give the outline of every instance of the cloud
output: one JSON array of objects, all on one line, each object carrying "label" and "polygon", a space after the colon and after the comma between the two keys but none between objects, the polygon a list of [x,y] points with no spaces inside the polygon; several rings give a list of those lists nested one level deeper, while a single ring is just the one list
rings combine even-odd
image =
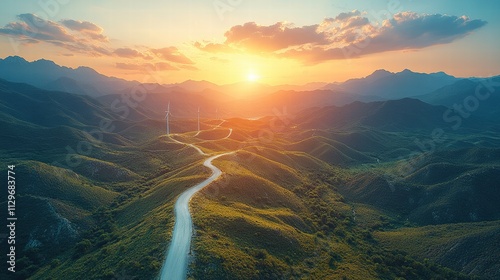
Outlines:
[{"label": "cloud", "polygon": [[183,69],[194,71],[198,71],[200,69],[192,65],[180,65],[179,67]]},{"label": "cloud", "polygon": [[62,20],[61,22],[62,24],[70,29],[78,31],[85,31],[98,33],[102,33],[103,29],[100,27],[92,23],[87,21],[82,21],[74,20],[68,19],[70,20]]},{"label": "cloud", "polygon": [[[190,59],[179,51],[176,47],[170,46],[171,47],[159,48],[161,49],[148,48],[142,51],[130,48],[118,48],[113,52],[116,56],[133,59],[134,58],[141,58],[147,60],[151,60],[155,59],[161,61],[154,64],[165,70],[173,70],[175,69],[168,69],[169,63],[173,63],[178,64],[180,68],[190,70],[197,70],[199,69],[192,65],[196,64]],[[123,70],[127,67],[122,67]],[[164,64],[164,67],[160,66]],[[178,70],[176,67],[175,70]]]},{"label": "cloud", "polygon": [[197,70],[193,61],[183,54],[175,47],[171,46],[157,49],[144,46],[139,49],[126,47],[116,48],[110,46],[108,38],[104,34],[103,28],[91,22],[70,19],[66,19],[58,22],[43,19],[34,14],[21,14],[17,16],[17,21],[9,23],[0,29],[0,34],[14,38],[26,45],[44,43],[50,44],[74,53],[79,53],[94,56],[104,56],[119,57],[129,59],[139,59],[153,61],[153,63],[133,64],[123,63],[117,64],[117,67],[123,69],[136,70],[140,67],[148,67],[162,71],[165,70],[179,70],[179,68],[170,64],[170,63],[186,65],[180,68],[191,70]]},{"label": "cloud", "polygon": [[43,42],[57,46],[74,52],[83,53],[96,56],[107,55],[111,53],[106,47],[101,45],[101,43],[107,42],[107,38],[102,34],[102,29],[96,25],[89,22],[84,22],[69,20],[62,21],[61,23],[43,19],[34,14],[29,13],[25,14],[21,14],[17,16],[18,21],[9,23],[0,29],[0,35],[6,35],[18,39],[21,43],[28,44],[35,44]]},{"label": "cloud", "polygon": [[159,62],[157,63],[145,63],[141,64],[125,63],[116,63],[116,67],[121,69],[128,70],[145,71],[143,70],[158,71],[175,71],[180,69],[168,63],[164,62]]},{"label": "cloud", "polygon": [[15,36],[25,39],[29,39],[39,41],[48,41],[52,40],[66,42],[73,42],[77,39],[73,35],[69,34],[64,28],[57,23],[42,19],[33,14],[21,14],[16,17],[21,21],[8,23],[4,28],[0,28],[0,34]]},{"label": "cloud", "polygon": [[225,33],[226,40],[225,44],[248,50],[261,51],[265,52],[270,51],[274,51],[290,47],[311,43],[313,42],[317,44],[328,44],[327,34],[316,32],[318,25],[314,25],[301,27],[294,27],[290,24],[279,22],[270,26],[260,26],[253,22],[242,25],[235,26]]},{"label": "cloud", "polygon": [[62,20],[61,23],[66,27],[74,31],[77,31],[95,40],[104,41],[108,41],[108,38],[101,33],[103,33],[103,29],[95,24],[87,21],[82,21],[67,19],[69,20]]},{"label": "cloud", "polygon": [[105,47],[104,47],[97,45],[92,44],[88,44],[81,42],[71,43],[56,41],[51,41],[50,43],[61,48],[71,51],[75,53],[83,53],[87,55],[98,56],[108,56],[113,55],[111,51]]},{"label": "cloud", "polygon": [[150,51],[160,58],[161,58],[168,61],[183,64],[194,64],[194,62],[190,59],[181,53],[179,51],[176,47],[170,46],[172,47],[167,47],[159,49],[150,49]]},{"label": "cloud", "polygon": [[465,16],[461,17],[437,14],[432,15],[409,12],[402,12],[395,15],[381,24],[372,24],[364,12],[355,10],[350,12],[340,14],[334,18],[328,18],[315,25],[296,27],[288,23],[281,22],[268,26],[262,26],[252,22],[231,27],[224,35],[226,39],[223,43],[209,42],[197,42],[193,45],[199,49],[210,53],[231,52],[243,52],[289,58],[299,60],[306,64],[316,64],[324,61],[356,58],[367,55],[391,51],[420,49],[441,44],[447,44],[464,37],[488,23],[478,19],[472,20]]},{"label": "cloud", "polygon": [[358,10],[352,10],[354,11],[340,13],[334,20],[337,21],[342,21],[355,17],[360,16],[363,14]]},{"label": "cloud", "polygon": [[294,46],[304,45],[313,42],[317,44],[328,44],[327,33],[320,33],[316,32],[318,25],[314,25],[301,27],[294,27],[293,25],[283,22],[279,22],[270,26],[262,26],[258,25],[254,22],[250,22],[243,25],[233,26],[230,30],[225,33],[226,41],[222,44],[211,43],[203,44],[199,42],[194,43],[196,48],[211,52],[227,52],[236,49],[258,53],[272,52]]},{"label": "cloud", "polygon": [[195,42],[194,45],[197,48],[204,51],[212,53],[225,53],[237,52],[239,51],[234,48],[230,47],[229,45],[223,44],[204,42],[205,43]]},{"label": "cloud", "polygon": [[120,57],[129,58],[135,58],[152,59],[152,57],[148,55],[142,53],[135,49],[129,48],[118,48],[113,51],[114,54]]}]

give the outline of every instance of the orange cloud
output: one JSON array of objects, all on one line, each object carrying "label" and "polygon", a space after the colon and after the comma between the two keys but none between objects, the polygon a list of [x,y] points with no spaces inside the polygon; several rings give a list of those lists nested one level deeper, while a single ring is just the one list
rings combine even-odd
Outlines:
[{"label": "orange cloud", "polygon": [[179,70],[179,68],[170,64],[172,63],[181,65],[183,69],[192,70],[198,70],[194,65],[195,63],[176,48],[172,46],[158,49],[144,47],[140,50],[128,47],[114,48],[109,45],[109,40],[104,34],[103,28],[91,22],[70,19],[66,19],[58,22],[42,19],[34,14],[21,14],[17,16],[18,21],[9,23],[0,29],[0,35],[8,36],[16,39],[25,44],[30,44],[47,43],[72,52],[95,56],[115,56],[129,59],[156,60],[152,63],[135,64],[123,63],[117,63],[116,67],[129,70],[136,70],[147,67],[161,71],[168,70]]},{"label": "orange cloud", "polygon": [[239,52],[238,50],[226,44],[211,43],[207,42],[202,43],[198,42],[195,42],[194,45],[197,48],[204,51],[212,53],[224,53]]},{"label": "orange cloud", "polygon": [[190,59],[181,53],[179,51],[177,48],[172,46],[173,47],[167,47],[159,49],[150,49],[151,52],[158,56],[158,57],[168,61],[183,64],[194,64],[194,62]]},{"label": "orange cloud", "polygon": [[146,70],[155,71],[176,71],[180,69],[165,62],[159,62],[157,63],[145,63],[141,64],[123,63],[116,63],[116,67],[120,69],[129,70],[133,70],[142,71]]},{"label": "orange cloud", "polygon": [[153,58],[152,57],[146,54],[144,54],[135,49],[129,48],[118,48],[112,52],[119,57],[130,58],[141,58],[149,60]]},{"label": "orange cloud", "polygon": [[[159,49],[146,49],[141,52],[141,51],[131,48],[119,48],[113,51],[113,54],[120,57],[132,59],[156,60],[157,62],[152,63],[140,64],[118,63],[115,65],[119,68],[129,70],[134,70],[143,69],[149,66],[149,69],[161,71],[170,70],[177,70],[181,69],[192,70],[200,70],[194,66],[195,63],[190,59],[179,51],[176,47],[171,46]],[[177,64],[174,66],[170,63]]]},{"label": "orange cloud", "polygon": [[253,22],[249,22],[242,25],[235,26],[225,33],[226,40],[225,44],[238,48],[260,52],[265,52],[281,50],[293,46],[297,46],[307,44],[313,42],[319,45],[329,44],[326,32],[317,32],[318,25],[305,26],[301,27],[294,27],[290,24],[279,22],[270,26],[260,26]]},{"label": "orange cloud", "polygon": [[102,28],[89,22],[84,22],[69,20],[65,20],[60,23],[43,19],[34,14],[28,13],[17,15],[19,21],[9,23],[0,30],[0,35],[10,36],[20,41],[25,44],[35,44],[43,42],[57,46],[74,52],[83,53],[95,56],[106,55],[110,55],[111,51],[101,44],[107,42],[107,37],[102,34]]},{"label": "orange cloud", "polygon": [[196,67],[192,65],[179,65],[180,68],[193,71],[197,71],[200,70]]},{"label": "orange cloud", "polygon": [[223,43],[206,42],[202,43],[197,42],[193,45],[201,50],[212,53],[225,52],[243,52],[276,56],[299,60],[306,64],[316,64],[324,61],[356,58],[366,55],[398,50],[419,49],[435,45],[450,43],[467,35],[486,24],[484,20],[472,20],[464,16],[460,17],[436,14],[432,15],[404,12],[396,14],[389,20],[384,21],[382,25],[372,24],[364,12],[356,11],[342,13],[334,18],[328,18],[316,25],[297,27],[281,22],[268,26],[262,26],[252,22],[231,27],[224,35],[226,39]]},{"label": "orange cloud", "polygon": [[103,33],[103,29],[93,23],[86,21],[82,21],[67,19],[69,20],[65,20],[61,21],[62,24],[68,28],[72,30],[77,31],[95,40],[106,42],[108,41],[108,38],[101,33]]}]

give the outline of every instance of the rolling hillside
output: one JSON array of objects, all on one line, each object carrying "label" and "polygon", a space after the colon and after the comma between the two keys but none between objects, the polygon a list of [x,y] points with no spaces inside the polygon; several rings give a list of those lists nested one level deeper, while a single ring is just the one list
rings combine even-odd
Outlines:
[{"label": "rolling hillside", "polygon": [[[17,165],[20,208],[19,217],[23,221],[18,238],[20,251],[18,279],[76,279],[82,275],[92,279],[115,279],[124,275],[139,279],[152,279],[158,275],[174,224],[173,207],[178,194],[210,176],[202,164],[205,159],[191,144],[210,154],[235,151],[233,155],[214,160],[224,175],[193,198],[191,203],[195,232],[188,275],[193,279],[492,279],[499,277],[495,264],[487,257],[496,253],[499,214],[500,142],[496,129],[499,120],[483,114],[464,119],[460,129],[454,130],[443,119],[444,106],[435,106],[416,99],[404,99],[319,107],[312,102],[295,107],[296,113],[284,116],[273,114],[257,119],[238,118],[236,114],[221,119],[208,112],[201,118],[201,132],[197,133],[197,119],[190,113],[198,107],[188,100],[194,98],[217,109],[217,98],[161,87],[136,106],[128,106],[126,117],[110,104],[123,97],[124,92],[95,99],[85,95],[39,89],[32,86],[0,80],[1,123],[6,136],[1,139],[0,161]],[[281,92],[262,95],[272,104],[290,94],[294,103],[303,101],[308,94],[318,94],[324,102],[331,92],[322,91],[314,93]],[[176,105],[170,127],[176,135],[166,136],[162,107],[169,100]],[[422,144],[432,140],[435,128],[443,128],[446,138],[422,150]],[[76,86],[71,80],[62,80],[67,86]],[[389,77],[387,73],[377,72],[378,78]],[[435,248],[426,251],[420,244]],[[190,109],[182,114],[183,105]]]},{"label": "rolling hillside", "polygon": [[[177,174],[179,183],[192,181],[191,176],[178,171],[180,167],[198,160],[193,152],[180,145],[170,143],[161,138],[164,124],[155,120],[140,118],[123,119],[120,114],[89,97],[67,93],[42,90],[25,84],[13,83],[1,80],[0,87],[1,120],[5,135],[1,140],[0,162],[16,165],[17,180],[18,218],[24,222],[18,227],[17,244],[19,252],[17,279],[26,279],[45,266],[49,268],[67,264],[71,266],[80,258],[110,242],[116,241],[127,229],[116,226],[120,221],[111,210],[127,203],[131,203],[147,190],[156,186],[154,179],[163,174]],[[161,258],[162,249],[166,244],[158,242],[158,258]],[[96,275],[103,275],[104,270],[99,270]],[[164,205],[163,199],[155,207]],[[78,276],[83,271],[76,270]],[[3,199],[0,204],[6,207]]]}]

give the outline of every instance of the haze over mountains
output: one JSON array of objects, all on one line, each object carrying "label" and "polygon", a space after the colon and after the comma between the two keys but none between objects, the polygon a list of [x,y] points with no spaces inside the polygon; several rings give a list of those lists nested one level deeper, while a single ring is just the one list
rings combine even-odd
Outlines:
[{"label": "haze over mountains", "polygon": [[[58,65],[51,61],[43,59],[31,62],[17,56],[11,56],[0,60],[0,77],[13,82],[27,83],[47,90],[72,90],[71,93],[86,94],[93,96],[98,96],[116,93],[133,86],[139,82],[126,80],[105,76],[88,67],[79,67],[74,69]],[[304,85],[289,85],[271,86],[260,84],[254,85],[253,92],[258,91],[259,94],[290,90],[297,91],[331,90],[346,91],[362,95],[374,95],[380,98],[386,98],[390,99],[414,96],[423,93],[429,93],[446,85],[454,84],[458,79],[441,72],[431,74],[415,73],[407,69],[398,73],[392,73],[385,70],[378,70],[364,78],[352,79],[342,83],[327,84],[323,83],[312,83]],[[243,82],[225,85],[218,85],[205,81],[198,81],[188,80],[181,83],[160,85],[166,88],[181,89],[192,92],[201,92],[205,90],[216,91],[223,93],[228,93],[250,82]]]},{"label": "haze over mountains", "polygon": [[459,79],[441,72],[428,74],[411,72],[413,71],[406,69],[398,73],[392,73],[385,70],[377,70],[367,77],[358,79],[352,79],[340,84],[331,84],[324,87],[328,89],[341,89],[345,91],[361,94],[367,98],[371,97],[373,98],[377,97],[383,99],[396,99],[420,95],[423,91],[429,93],[442,87],[453,84]]},{"label": "haze over mountains", "polygon": [[[214,162],[225,174],[193,199],[193,218],[196,231],[192,248],[194,257],[188,274],[195,279],[339,279],[346,277],[373,279],[498,279],[500,267],[495,257],[499,253],[500,173],[500,79],[460,79],[442,73],[424,74],[407,70],[397,73],[378,70],[366,77],[335,84],[318,83],[301,86],[270,86],[247,82],[221,86],[205,81],[188,81],[177,84],[148,84],[107,77],[85,67],[70,69],[46,60],[27,62],[18,56],[0,60],[0,123],[2,130],[0,160],[17,164],[20,220],[18,279],[77,278],[83,274],[92,279],[115,279],[123,272],[138,279],[152,279],[158,275],[173,225],[173,206],[178,195],[210,175],[201,165],[205,159],[191,147],[172,140],[195,144],[207,153],[238,151],[233,155]],[[165,108],[169,101],[172,109],[170,129],[175,135],[165,136]],[[201,133],[197,133],[196,110],[201,107]]]},{"label": "haze over mountains", "polygon": [[[86,95],[100,99],[104,103],[114,100],[113,95],[141,94],[148,91],[147,99],[143,101],[149,112],[158,116],[162,114],[169,99],[175,114],[182,116],[192,115],[199,107],[208,116],[218,111],[227,116],[253,117],[267,115],[275,109],[285,109],[291,114],[307,108],[333,105],[340,106],[356,101],[367,102],[399,99],[409,97],[419,99],[430,104],[450,106],[464,98],[484,83],[484,79],[460,79],[441,72],[428,74],[413,72],[407,69],[398,73],[393,73],[379,69],[367,77],[354,79],[341,83],[313,83],[300,86],[292,85],[270,86],[253,82],[243,82],[226,85],[218,85],[205,81],[196,81],[190,80],[175,84],[159,84],[155,81],[149,81],[145,84],[102,75],[87,67],[79,67],[75,69],[59,66],[51,61],[41,59],[33,62],[28,62],[22,58],[13,56],[0,60],[0,77],[11,82],[26,83],[46,90],[67,92]],[[494,81],[489,87],[497,87]],[[190,100],[188,105],[184,100]]]}]

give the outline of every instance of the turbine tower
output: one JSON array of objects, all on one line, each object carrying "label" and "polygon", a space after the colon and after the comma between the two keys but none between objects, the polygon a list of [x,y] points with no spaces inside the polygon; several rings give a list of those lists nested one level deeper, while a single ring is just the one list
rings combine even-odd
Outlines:
[{"label": "turbine tower", "polygon": [[197,116],[198,122],[197,121],[198,126],[198,134],[200,131],[200,107],[198,107],[198,114]]},{"label": "turbine tower", "polygon": [[166,113],[165,120],[166,118],[166,132],[168,136],[170,134],[169,123],[169,116],[171,115],[170,112],[170,102],[168,102],[167,110],[165,111]]}]

